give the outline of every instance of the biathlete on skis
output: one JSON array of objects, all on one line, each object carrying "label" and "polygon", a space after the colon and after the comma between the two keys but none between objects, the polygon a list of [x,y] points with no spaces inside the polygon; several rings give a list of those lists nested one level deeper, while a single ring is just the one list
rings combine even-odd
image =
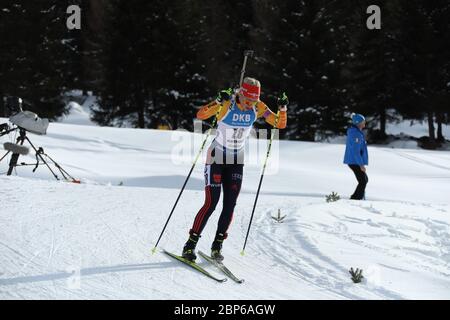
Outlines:
[{"label": "biathlete on skis", "polygon": [[284,94],[277,100],[279,115],[271,111],[265,103],[260,100],[261,85],[258,80],[246,76],[236,95],[231,88],[220,91],[216,100],[202,107],[197,114],[197,119],[204,120],[217,115],[217,133],[208,150],[205,168],[205,198],[204,203],[194,219],[193,225],[189,232],[189,238],[183,247],[182,257],[191,261],[196,260],[195,248],[203,230],[209,218],[214,211],[221,195],[221,190],[223,186],[223,208],[219,220],[216,235],[211,247],[211,257],[218,261],[224,260],[221,251],[223,242],[228,236],[227,231],[232,220],[235,206],[241,187],[243,176],[243,169],[245,142],[255,121],[259,118],[263,117],[267,123],[279,129],[284,129],[287,124],[287,113],[288,97]]}]

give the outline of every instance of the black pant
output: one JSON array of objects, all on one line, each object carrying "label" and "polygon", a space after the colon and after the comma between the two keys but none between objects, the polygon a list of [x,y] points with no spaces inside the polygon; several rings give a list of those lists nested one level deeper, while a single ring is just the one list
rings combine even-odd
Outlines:
[{"label": "black pant", "polygon": [[358,185],[355,191],[351,197],[351,199],[357,200],[361,200],[364,199],[365,195],[365,189],[368,182],[368,177],[366,173],[362,171],[360,166],[358,165],[349,165],[350,168],[354,173],[358,182]]},{"label": "black pant", "polygon": [[217,233],[222,233],[226,238],[227,234],[227,231],[232,221],[234,209],[242,185],[243,169],[243,164],[218,164],[214,163],[205,165],[205,200],[204,204],[196,216],[191,232],[195,232],[196,234],[200,235],[212,213],[213,213],[220,198],[221,190],[223,186],[223,208],[219,219]]}]

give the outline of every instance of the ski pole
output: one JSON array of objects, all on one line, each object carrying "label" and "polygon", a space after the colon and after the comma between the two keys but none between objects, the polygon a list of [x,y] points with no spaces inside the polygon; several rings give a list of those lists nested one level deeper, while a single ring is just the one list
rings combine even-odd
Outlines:
[{"label": "ski pole", "polygon": [[217,121],[218,116],[220,113],[222,108],[222,104],[220,104],[220,107],[214,119],[212,126],[208,129],[207,134],[195,159],[189,172],[187,176],[180,192],[173,206],[168,218],[158,239],[156,244],[152,250],[153,255],[154,254],[161,239],[170,220],[181,196],[193,171],[198,160],[203,151],[204,148],[213,128],[214,128]]},{"label": "ski pole", "polygon": [[[276,130],[274,130],[271,135],[271,136],[263,167],[262,172],[259,183],[252,211],[248,228],[243,248],[240,255],[244,256],[245,254],[245,250],[250,230],[253,218],[261,187],[267,163],[270,153],[275,131]],[[280,112],[278,110],[276,120],[274,125],[274,129],[277,129],[276,128],[278,124]]]}]

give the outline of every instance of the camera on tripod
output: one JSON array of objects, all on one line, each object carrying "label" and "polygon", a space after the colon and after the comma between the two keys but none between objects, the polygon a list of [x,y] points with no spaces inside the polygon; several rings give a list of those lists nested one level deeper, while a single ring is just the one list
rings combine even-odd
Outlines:
[{"label": "camera on tripod", "polygon": [[[46,135],[49,124],[49,119],[41,119],[36,113],[29,111],[23,111],[22,106],[22,99],[17,97],[11,97],[6,100],[9,102],[8,108],[18,111],[9,118],[9,121],[14,125],[11,127],[6,123],[0,125],[0,137],[15,131],[19,131],[19,136],[16,140],[16,143],[7,142],[3,145],[7,153],[0,159],[0,163],[8,154],[12,153],[11,159],[9,163],[9,167],[7,175],[11,175],[14,169],[19,166],[35,166],[33,173],[37,170],[38,166],[42,164],[46,165],[55,178],[59,181],[59,178],[51,168],[46,160],[51,161],[55,167],[59,170],[65,179],[70,181],[68,177],[70,177],[72,182],[79,183],[79,181],[70,176],[64,169],[49,156],[44,151],[43,147],[36,148],[27,136],[27,132],[39,135]],[[26,140],[28,142],[35,152],[36,160],[36,164],[30,164],[22,163],[18,164],[18,160],[21,155],[23,156],[29,154],[29,148],[23,145]]]},{"label": "camera on tripod", "polygon": [[7,103],[7,108],[15,113],[8,119],[15,127],[10,128],[8,123],[0,124],[0,136],[8,134],[19,129],[20,135],[15,144],[8,142],[4,144],[4,149],[13,153],[13,154],[26,155],[29,153],[28,148],[22,145],[26,137],[26,132],[33,133],[39,135],[45,135],[49,125],[49,120],[39,118],[38,115],[30,111],[23,111],[22,106],[23,100],[18,97],[9,97],[6,99]]}]

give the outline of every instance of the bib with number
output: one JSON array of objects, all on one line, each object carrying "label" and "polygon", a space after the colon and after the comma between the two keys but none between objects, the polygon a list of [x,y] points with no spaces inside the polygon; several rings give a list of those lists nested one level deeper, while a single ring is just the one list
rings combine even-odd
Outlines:
[{"label": "bib with number", "polygon": [[249,110],[242,110],[237,106],[236,101],[233,101],[225,116],[219,121],[215,141],[219,144],[227,149],[238,150],[244,147],[246,139],[250,133],[252,127],[257,118],[257,113],[255,107]]}]

